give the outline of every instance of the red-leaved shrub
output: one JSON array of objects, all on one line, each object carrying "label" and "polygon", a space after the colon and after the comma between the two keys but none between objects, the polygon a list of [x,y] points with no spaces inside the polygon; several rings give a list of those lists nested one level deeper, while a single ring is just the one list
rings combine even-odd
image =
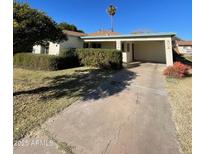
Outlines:
[{"label": "red-leaved shrub", "polygon": [[188,74],[190,73],[188,72],[190,68],[189,66],[185,65],[180,62],[176,62],[172,65],[174,66],[169,66],[164,70],[163,74],[168,77],[181,78],[187,75]]}]

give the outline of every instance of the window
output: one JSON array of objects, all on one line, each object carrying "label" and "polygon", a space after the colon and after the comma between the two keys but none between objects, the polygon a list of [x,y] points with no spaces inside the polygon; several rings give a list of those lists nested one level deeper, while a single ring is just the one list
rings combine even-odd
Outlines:
[{"label": "window", "polygon": [[96,46],[97,48],[101,48],[101,44],[97,44]]},{"label": "window", "polygon": [[89,47],[88,43],[84,43],[84,48],[88,48]]},{"label": "window", "polygon": [[122,42],[121,47],[122,52],[124,52],[124,42],[123,44]]},{"label": "window", "polygon": [[99,43],[93,43],[92,46],[92,48],[101,48],[101,44]]},{"label": "window", "polygon": [[96,44],[94,42],[92,45],[92,48],[96,48]]}]

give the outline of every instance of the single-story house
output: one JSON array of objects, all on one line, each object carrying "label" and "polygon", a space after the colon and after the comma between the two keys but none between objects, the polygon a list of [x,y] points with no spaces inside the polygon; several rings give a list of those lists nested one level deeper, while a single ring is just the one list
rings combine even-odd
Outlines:
[{"label": "single-story house", "polygon": [[93,33],[89,34],[77,33],[79,32],[64,31],[68,38],[68,40],[58,44],[54,43],[49,43],[49,47],[46,52],[42,51],[42,47],[38,46],[34,46],[33,51],[35,53],[46,53],[50,54],[57,55],[62,51],[64,51],[70,48],[107,48],[121,50],[123,55],[123,59],[122,59],[124,63],[129,63],[135,61],[144,61],[153,62],[166,63],[168,66],[173,64],[172,37],[175,36],[175,33],[152,33],[132,34],[122,35],[118,33],[109,31],[100,31]]},{"label": "single-story house", "polygon": [[181,54],[190,54],[191,56],[192,52],[192,41],[188,41],[180,40],[181,41],[177,41],[176,40],[175,45],[178,49],[178,52]]}]

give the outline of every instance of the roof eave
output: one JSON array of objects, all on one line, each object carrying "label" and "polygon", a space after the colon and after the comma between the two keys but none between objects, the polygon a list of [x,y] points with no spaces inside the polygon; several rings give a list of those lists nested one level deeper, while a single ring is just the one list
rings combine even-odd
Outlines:
[{"label": "roof eave", "polygon": [[83,36],[80,38],[85,39],[103,39],[118,38],[133,38],[148,37],[162,37],[171,36],[171,37],[176,35],[176,33],[166,33],[164,34],[149,34],[137,35],[131,34],[133,35],[118,35],[104,36]]}]

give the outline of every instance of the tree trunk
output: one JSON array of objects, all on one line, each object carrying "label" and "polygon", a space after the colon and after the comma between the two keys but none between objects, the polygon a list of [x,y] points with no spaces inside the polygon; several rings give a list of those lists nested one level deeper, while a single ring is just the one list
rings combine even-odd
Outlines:
[{"label": "tree trunk", "polygon": [[111,31],[113,32],[114,31],[113,24],[113,16],[111,14]]}]

